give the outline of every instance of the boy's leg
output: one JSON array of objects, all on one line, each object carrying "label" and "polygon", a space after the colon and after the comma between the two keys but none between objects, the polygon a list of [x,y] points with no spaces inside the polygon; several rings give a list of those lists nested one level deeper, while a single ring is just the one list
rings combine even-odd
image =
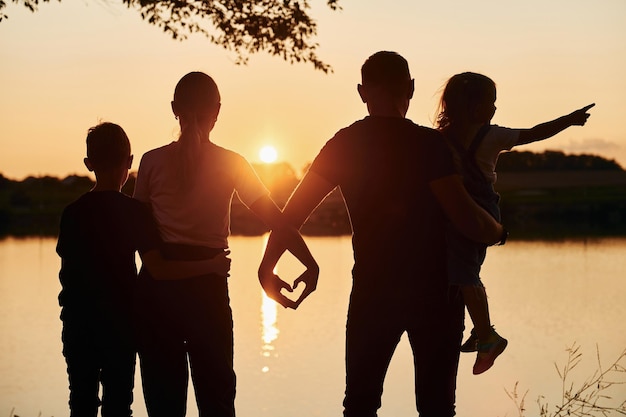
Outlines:
[{"label": "boy's leg", "polygon": [[356,303],[353,294],[348,315],[346,334],[346,389],[344,403],[344,417],[376,417],[377,411],[380,407],[384,380],[390,361],[397,345],[404,330],[401,326],[400,320],[395,320],[381,309],[366,305],[368,303]]},{"label": "boy's leg", "polygon": [[102,392],[102,417],[130,417],[132,414],[133,393],[136,358],[136,351],[130,340],[116,340],[112,339],[107,344],[103,362],[101,374]]},{"label": "boy's leg", "polygon": [[89,330],[83,326],[76,326],[65,322],[62,330],[63,352],[67,366],[70,393],[69,397],[70,417],[97,417],[100,402],[98,395],[99,386],[100,368],[96,343],[92,338]]}]

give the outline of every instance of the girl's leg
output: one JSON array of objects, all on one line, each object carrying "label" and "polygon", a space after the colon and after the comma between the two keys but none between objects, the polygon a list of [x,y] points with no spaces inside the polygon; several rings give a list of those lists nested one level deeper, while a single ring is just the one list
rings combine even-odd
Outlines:
[{"label": "girl's leg", "polygon": [[484,287],[481,285],[462,285],[461,290],[466,307],[474,325],[474,331],[479,340],[486,340],[490,335],[492,330],[488,305],[486,292]]},{"label": "girl's leg", "polygon": [[486,293],[483,286],[462,286],[462,291],[467,309],[471,317],[474,324],[474,332],[478,339],[477,346],[477,357],[473,369],[473,374],[479,374],[484,372],[492,366],[495,360],[504,350],[507,344],[507,340],[499,336],[495,331],[491,325]]}]

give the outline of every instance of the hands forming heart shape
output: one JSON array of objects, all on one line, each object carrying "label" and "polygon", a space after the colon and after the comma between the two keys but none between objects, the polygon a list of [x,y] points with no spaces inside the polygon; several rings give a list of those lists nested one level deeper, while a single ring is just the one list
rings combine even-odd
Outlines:
[{"label": "hands forming heart shape", "polygon": [[[311,293],[315,291],[317,285],[319,270],[306,269],[291,285],[281,279],[278,275],[271,273],[259,274],[259,280],[264,290],[269,297],[284,307],[287,308],[297,309],[301,302],[308,297]],[[288,293],[293,293],[296,288],[300,286],[303,282],[304,287],[298,297],[294,300],[284,294],[283,290]]]}]

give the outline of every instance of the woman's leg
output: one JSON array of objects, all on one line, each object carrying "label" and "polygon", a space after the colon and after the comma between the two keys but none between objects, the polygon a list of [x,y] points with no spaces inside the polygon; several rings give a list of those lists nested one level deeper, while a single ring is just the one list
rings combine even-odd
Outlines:
[{"label": "woman's leg", "polygon": [[186,327],[186,337],[192,378],[200,417],[235,417],[234,405],[236,388],[236,378],[233,367],[233,327],[232,314],[229,304],[228,292],[226,280],[218,277],[205,277],[198,280],[193,280],[188,299]]},{"label": "woman's leg", "polygon": [[146,407],[149,417],[184,417],[186,413],[188,378],[189,380],[187,357],[183,341],[161,340],[160,344],[140,349],[139,353],[143,391]]},{"label": "woman's leg", "polygon": [[189,377],[186,344],[181,328],[183,322],[180,307],[186,303],[180,296],[180,282],[156,282],[149,280],[140,281],[140,288],[138,300],[137,331],[136,331],[144,397],[149,417],[184,417],[186,412],[188,383]]}]

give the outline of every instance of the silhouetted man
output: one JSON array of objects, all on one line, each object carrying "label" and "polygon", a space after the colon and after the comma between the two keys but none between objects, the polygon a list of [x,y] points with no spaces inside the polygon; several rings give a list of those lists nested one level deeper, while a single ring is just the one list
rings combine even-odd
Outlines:
[{"label": "silhouetted man", "polygon": [[[449,287],[446,272],[445,221],[449,218],[467,237],[490,244],[499,241],[504,232],[501,226],[472,200],[464,189],[443,139],[437,131],[416,125],[405,117],[415,87],[406,60],[396,53],[383,51],[370,56],[362,66],[362,82],[357,89],[370,115],[340,131],[326,143],[286,205],[284,215],[296,226],[300,226],[328,193],[338,186],[343,194],[352,225],[354,254],[353,283],[346,329],[346,388],[343,414],[348,417],[375,417],[380,404],[384,377],[394,351],[403,333],[407,332],[414,356],[417,409],[422,417],[445,417],[454,415],[456,377],[463,326],[463,302],[457,291]],[[259,278],[268,295],[284,306],[294,308],[316,288],[316,280],[310,274],[296,279],[293,286],[305,281],[306,287],[298,301],[292,301],[279,292],[283,288],[290,291],[291,287],[271,272],[285,249],[271,236],[259,271]]]}]

